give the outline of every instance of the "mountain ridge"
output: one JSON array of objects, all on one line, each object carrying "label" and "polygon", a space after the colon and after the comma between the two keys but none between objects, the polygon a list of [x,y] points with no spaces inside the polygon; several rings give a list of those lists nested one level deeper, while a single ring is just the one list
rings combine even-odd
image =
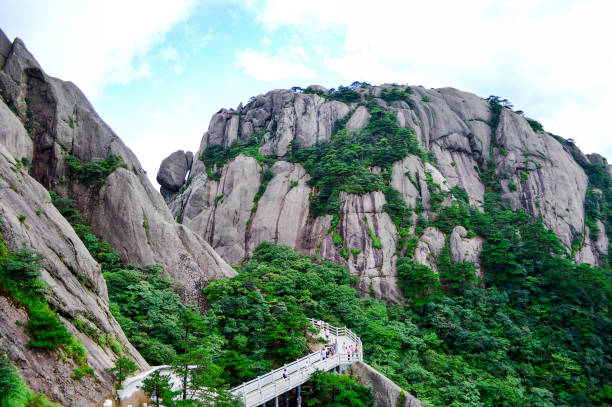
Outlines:
[{"label": "mountain ridge", "polygon": [[[482,176],[492,167],[498,179],[502,200],[513,210],[523,209],[542,220],[547,227],[553,230],[578,263],[602,264],[608,252],[609,241],[604,222],[598,219],[589,224],[601,232],[594,238],[585,222],[585,199],[590,183],[582,165],[596,163],[611,171],[606,159],[597,154],[585,155],[570,142],[545,132],[538,123],[501,105],[493,123],[494,112],[489,102],[475,95],[451,88],[433,89],[403,85],[364,86],[358,83],[351,88],[330,91],[320,86],[271,91],[236,109],[222,109],[214,115],[195,155],[177,151],[163,161],[158,176],[162,192],[176,218],[201,235],[230,263],[240,262],[263,240],[282,243],[311,254],[320,253],[326,258],[347,265],[355,275],[360,275],[361,293],[368,293],[372,285],[377,296],[390,299],[396,296],[394,275],[396,248],[401,239],[399,227],[385,214],[386,199],[379,186],[364,194],[341,192],[339,222],[327,214],[318,217],[312,210],[319,189],[302,163],[291,156],[291,148],[303,149],[331,142],[335,134],[362,134],[372,119],[372,111],[378,108],[395,116],[398,128],[413,132],[421,148],[436,159],[431,162],[410,153],[386,167],[370,166],[370,172],[389,176],[387,184],[400,193],[405,203],[413,210],[411,235],[420,216],[433,221],[437,209],[432,210],[431,195],[448,194],[440,203],[447,206],[456,198],[449,190],[459,187],[465,191],[470,204],[482,209],[486,186]],[[436,270],[435,260],[446,236],[428,228],[417,243],[416,260]],[[451,256],[454,260],[477,259],[482,246],[477,237],[460,237],[461,229],[451,234]],[[201,159],[207,151],[222,155],[236,149],[226,161],[209,161],[208,167]],[[166,182],[164,174],[173,173],[173,182]],[[381,247],[374,247],[372,236],[378,237]],[[413,211],[422,204],[422,215]],[[179,168],[170,168],[179,162],[184,164]],[[248,146],[254,136],[257,141]],[[337,245],[340,240],[348,245]]]}]

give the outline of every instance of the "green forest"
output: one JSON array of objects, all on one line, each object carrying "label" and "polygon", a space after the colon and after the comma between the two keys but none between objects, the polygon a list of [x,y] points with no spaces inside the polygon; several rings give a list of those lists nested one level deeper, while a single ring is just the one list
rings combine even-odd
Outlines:
[{"label": "green forest", "polygon": [[[392,113],[356,98],[352,92],[342,89],[338,100],[361,103],[367,107],[373,119],[360,133],[348,133],[345,126],[349,116],[337,122],[331,141],[306,148],[292,147],[290,160],[302,164],[311,176],[310,184],[319,192],[311,200],[312,215],[332,214],[337,223],[340,208],[339,191],[360,194],[376,190],[384,191],[388,202],[385,208],[397,226],[399,237],[397,270],[401,288],[408,300],[405,305],[390,305],[377,300],[360,298],[348,273],[344,281],[328,275],[323,293],[312,271],[340,270],[339,266],[264,243],[240,269],[240,275],[232,280],[213,283],[206,291],[210,295],[222,286],[233,304],[239,282],[257,287],[255,296],[263,295],[273,309],[279,302],[289,314],[275,323],[292,335],[291,326],[299,330],[299,315],[325,319],[333,324],[345,324],[360,335],[364,343],[366,361],[429,405],[476,406],[502,405],[559,406],[611,405],[612,399],[611,329],[610,308],[612,275],[606,258],[602,258],[605,268],[574,264],[569,253],[550,230],[526,212],[510,210],[500,197],[502,176],[497,173],[492,158],[478,169],[486,189],[483,212],[469,205],[466,192],[456,187],[445,193],[428,176],[428,185],[432,192],[431,207],[438,215],[428,221],[419,216],[415,236],[408,236],[409,216],[413,211],[420,215],[421,208],[408,208],[389,182],[391,164],[411,153],[423,160],[433,160],[432,156],[422,151],[410,130],[400,129]],[[472,236],[479,235],[485,240],[481,257],[484,280],[478,281],[473,264],[450,261],[448,244],[438,260],[440,276],[411,258],[416,239],[425,226],[435,226],[448,235],[458,225],[464,226]],[[585,168],[591,187],[587,195],[587,221],[593,238],[598,235],[595,219],[607,223],[612,213],[612,181],[604,167],[592,164]],[[493,96],[488,99],[491,107],[492,151],[497,148],[495,132],[502,109],[508,108],[507,102]],[[249,339],[250,318],[230,324],[231,331],[215,331]],[[391,100],[409,99],[410,92],[394,89],[384,95]],[[262,336],[247,346],[266,354],[265,340]],[[208,159],[226,149],[214,148],[204,154]],[[298,352],[297,341],[284,349],[289,353]],[[368,169],[373,165],[384,169],[378,176]],[[450,206],[440,205],[450,195],[454,198]],[[342,239],[334,233],[334,244],[343,245]],[[212,299],[211,315],[220,312]],[[230,148],[234,157],[241,149]],[[211,298],[225,298],[220,293]],[[217,160],[219,167],[227,161]]]},{"label": "green forest", "polygon": [[610,301],[612,295],[610,270],[571,263],[554,234],[524,212],[513,212],[505,208],[496,193],[489,192],[484,214],[458,200],[442,210],[434,223],[444,231],[458,223],[486,238],[482,259],[486,274],[486,288],[468,283],[472,274],[465,272],[465,265],[442,260],[443,279],[440,287],[425,277],[429,273],[406,258],[398,268],[405,294],[416,301],[403,305],[391,305],[377,299],[361,298],[346,267],[316,257],[301,255],[288,247],[263,243],[240,269],[238,276],[213,282],[203,291],[211,305],[204,315],[183,305],[174,291],[174,283],[161,277],[159,267],[120,266],[98,242],[89,247],[103,265],[112,303],[111,308],[130,340],[151,363],[172,363],[193,348],[205,352],[211,371],[218,372],[218,385],[236,385],[305,354],[307,350],[304,334],[308,329],[307,317],[321,318],[334,325],[347,325],[362,338],[366,361],[416,397],[433,405],[499,405],[568,406],[609,404],[612,397],[610,351],[611,338]]},{"label": "green forest", "polygon": [[[180,375],[190,378],[190,386],[212,405],[229,406],[238,404],[226,390],[307,354],[310,326],[307,318],[323,319],[333,325],[350,327],[362,339],[364,360],[428,406],[612,406],[612,272],[607,259],[603,258],[604,268],[572,263],[572,255],[540,220],[523,211],[512,211],[500,198],[502,176],[496,173],[493,159],[477,168],[486,188],[483,211],[469,205],[466,191],[456,187],[445,193],[427,176],[431,194],[430,207],[437,215],[428,221],[422,217],[423,207],[408,208],[398,192],[390,186],[390,164],[411,154],[426,162],[435,159],[420,147],[413,131],[399,128],[393,114],[366,101],[372,120],[360,133],[346,131],[347,118],[337,123],[331,141],[303,149],[292,144],[289,160],[302,164],[311,176],[310,183],[319,192],[311,198],[312,217],[331,213],[335,245],[345,245],[334,229],[340,217],[339,191],[357,194],[381,190],[387,199],[385,208],[398,230],[397,273],[404,299],[394,303],[362,296],[346,266],[294,251],[290,247],[263,242],[237,269],[237,277],[211,282],[203,291],[207,306],[200,308],[181,302],[179,283],[163,277],[159,264],[140,267],[123,263],[118,253],[107,243],[93,235],[73,201],[51,192],[52,200],[100,264],[107,283],[111,311],[129,339],[151,365],[168,364]],[[83,367],[74,375],[89,374],[78,346],[41,295],[46,289],[39,278],[41,255],[24,249],[12,253],[0,244],[0,287],[24,306],[29,315],[30,346],[63,350]],[[481,258],[484,277],[478,280],[474,264],[450,260],[448,242],[438,259],[439,275],[412,259],[414,245],[425,226],[435,226],[448,235],[458,224],[485,240]],[[373,406],[373,393],[349,377],[320,374],[312,379],[309,405]],[[585,168],[591,187],[587,193],[587,225],[612,220],[612,180],[603,167],[594,164]],[[227,147],[210,146],[201,157],[211,177],[218,179],[220,167],[241,153],[255,156],[265,169],[261,178],[270,181],[272,158],[259,156],[258,148],[264,137],[261,133]],[[97,187],[122,163],[116,157],[91,163],[69,162],[73,180]],[[166,377],[159,375],[146,383],[148,389],[164,395],[165,406],[190,406],[198,404],[186,399],[186,392],[170,394]],[[136,366],[119,349],[115,374],[117,382]],[[491,97],[492,149],[496,148],[495,132],[503,106],[498,98]],[[344,88],[326,97],[356,102],[355,91]],[[411,92],[395,90],[384,94],[390,100],[408,100]],[[19,389],[20,383],[13,378],[0,384]],[[409,232],[413,212],[418,216],[413,236]],[[1,369],[14,373],[12,365],[2,359]],[[218,390],[213,397],[203,389],[212,387]],[[383,168],[375,175],[371,166]],[[265,181],[257,196],[265,192]],[[600,232],[591,227],[592,236]]]}]

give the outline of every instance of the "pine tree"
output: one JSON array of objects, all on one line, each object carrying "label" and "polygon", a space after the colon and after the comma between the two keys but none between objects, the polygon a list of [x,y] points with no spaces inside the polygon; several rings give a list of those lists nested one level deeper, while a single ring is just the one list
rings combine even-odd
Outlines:
[{"label": "pine tree", "polygon": [[142,389],[154,402],[156,407],[160,407],[160,399],[164,399],[164,400],[172,398],[172,392],[171,385],[169,382],[171,376],[161,374],[160,370],[156,370],[147,378],[143,380],[143,384]]},{"label": "pine tree", "polygon": [[117,359],[113,368],[108,369],[114,376],[116,383],[116,388],[121,390],[122,386],[121,384],[125,379],[126,377],[137,370],[137,366],[132,360],[124,356]]},{"label": "pine tree", "polygon": [[33,347],[52,349],[56,349],[65,344],[69,344],[72,338],[70,333],[67,330],[60,322],[55,314],[49,310],[48,305],[41,303],[37,303],[30,309],[29,316],[29,320],[27,324],[27,329],[32,339],[28,342],[28,346]]}]

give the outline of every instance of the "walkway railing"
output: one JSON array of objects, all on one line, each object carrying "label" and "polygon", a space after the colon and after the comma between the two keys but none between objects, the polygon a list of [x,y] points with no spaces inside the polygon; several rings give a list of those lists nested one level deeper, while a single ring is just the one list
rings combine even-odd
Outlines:
[{"label": "walkway railing", "polygon": [[[318,351],[294,361],[280,368],[267,373],[237,387],[230,390],[232,394],[242,400],[246,407],[258,406],[266,402],[276,398],[294,388],[298,387],[298,406],[301,401],[300,386],[309,380],[316,370],[329,371],[343,365],[349,365],[356,361],[363,361],[363,349],[361,339],[346,327],[337,327],[310,318],[310,323],[319,331],[319,336],[323,327],[323,339],[328,334],[328,342],[324,347],[330,349],[336,340],[338,344],[337,350],[331,357],[327,357],[325,353]],[[141,388],[144,380],[152,373],[157,370],[167,371],[170,366],[156,366],[147,371],[128,378],[123,383],[123,389],[118,392],[121,399],[130,397]],[[173,372],[169,372],[174,391],[180,389],[183,382]],[[350,346],[357,345],[358,351],[353,354],[346,351],[342,345]],[[286,370],[287,377],[282,377]]]},{"label": "walkway railing", "polygon": [[[362,344],[360,338],[355,334],[348,328],[346,326],[342,327],[336,327],[329,324],[325,322],[321,321],[323,324],[323,328],[329,331],[330,335],[334,336],[339,337],[345,336],[349,338],[356,344],[358,344],[360,349],[362,349]],[[311,323],[315,328],[319,328],[318,321],[313,318],[308,318]]]},{"label": "walkway railing", "polygon": [[[339,341],[338,352],[332,357],[326,357],[319,351],[299,359],[280,368],[272,371],[230,390],[233,395],[241,399],[246,407],[258,406],[279,396],[294,388],[298,387],[308,381],[313,373],[317,370],[329,371],[341,365],[350,364],[358,360],[363,360],[363,349],[361,341],[351,330],[345,327],[335,327],[326,323],[319,325],[318,321],[311,318],[310,321],[314,327],[329,332],[329,342]],[[344,351],[341,346],[342,341],[348,346],[353,345],[358,345],[358,353],[352,355]],[[286,370],[287,377],[282,377]],[[332,347],[328,343],[327,347]]]}]

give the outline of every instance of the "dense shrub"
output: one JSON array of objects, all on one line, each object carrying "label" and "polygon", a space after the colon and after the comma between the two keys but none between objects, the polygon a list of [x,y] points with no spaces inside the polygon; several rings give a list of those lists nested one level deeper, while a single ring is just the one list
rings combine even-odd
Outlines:
[{"label": "dense shrub", "polygon": [[[383,189],[385,185],[383,177],[372,173],[369,168],[375,166],[386,168],[409,154],[414,154],[425,158],[426,156],[419,144],[413,131],[399,127],[394,114],[377,107],[370,108],[371,120],[361,132],[350,134],[343,128],[333,135],[331,141],[310,147],[292,150],[291,161],[301,163],[311,176],[310,185],[317,187],[318,193],[312,198],[311,209],[313,216],[338,213],[339,207],[338,197],[340,190],[353,194],[362,194]],[[395,220],[402,223],[403,215],[396,202],[387,207],[394,213]]]},{"label": "dense shrub", "polygon": [[8,358],[4,354],[0,354],[0,405],[4,407],[59,407],[59,405],[51,402],[43,395],[35,393],[29,389],[22,379],[17,373],[16,369]]},{"label": "dense shrub", "polygon": [[40,278],[43,256],[39,253],[26,248],[20,249],[14,252],[7,251],[0,233],[0,293],[6,293],[18,304],[28,312],[28,320],[25,327],[30,339],[28,343],[29,347],[55,350],[60,348],[78,364],[76,370],[92,374],[93,370],[87,365],[87,353],[83,347],[68,331],[51,308],[46,297],[47,286]]},{"label": "dense shrub", "polygon": [[407,298],[411,298],[415,304],[421,304],[432,296],[441,294],[437,289],[440,284],[438,277],[429,267],[421,264],[410,258],[403,257],[397,260],[397,269],[398,283],[404,294]]},{"label": "dense shrub", "polygon": [[129,340],[151,364],[170,364],[177,353],[183,352],[179,322],[179,317],[184,308],[179,296],[174,291],[175,284],[161,276],[162,266],[137,267],[129,265],[114,271],[106,271],[104,275],[108,288],[108,293],[111,304],[111,311],[122,327]]},{"label": "dense shrub", "polygon": [[409,87],[403,90],[398,87],[392,87],[391,90],[384,88],[381,92],[380,98],[384,100],[389,103],[396,101],[404,101],[408,103],[411,103],[410,95],[413,93],[411,88]]},{"label": "dense shrub", "polygon": [[67,174],[69,178],[79,181],[87,185],[100,184],[104,183],[105,179],[116,169],[120,167],[127,168],[121,157],[117,155],[110,155],[107,159],[99,158],[95,158],[90,162],[86,163],[82,163],[79,158],[68,154],[66,157],[67,170]]},{"label": "dense shrub", "polygon": [[262,156],[259,152],[259,148],[264,138],[265,131],[259,134],[254,134],[247,140],[236,140],[230,146],[226,148],[221,145],[209,145],[199,158],[205,165],[206,171],[209,178],[215,180],[220,180],[220,171],[224,165],[241,154],[255,158],[261,166],[265,164],[270,166],[277,160],[272,156]]},{"label": "dense shrub", "polygon": [[307,389],[304,394],[308,406],[315,407],[323,406],[328,407],[373,407],[374,405],[372,389],[361,385],[348,376],[321,371],[315,371],[309,381]]},{"label": "dense shrub", "polygon": [[535,120],[531,119],[526,119],[530,126],[535,132],[542,131],[544,130],[542,124],[539,122]]},{"label": "dense shrub", "polygon": [[30,339],[27,346],[49,349],[56,349],[72,342],[72,336],[60,322],[45,300],[44,294],[46,290],[46,286],[43,281],[39,279],[43,256],[38,253],[25,248],[9,254],[4,258],[0,260],[0,285],[20,304],[27,309],[29,317],[26,326]]}]

